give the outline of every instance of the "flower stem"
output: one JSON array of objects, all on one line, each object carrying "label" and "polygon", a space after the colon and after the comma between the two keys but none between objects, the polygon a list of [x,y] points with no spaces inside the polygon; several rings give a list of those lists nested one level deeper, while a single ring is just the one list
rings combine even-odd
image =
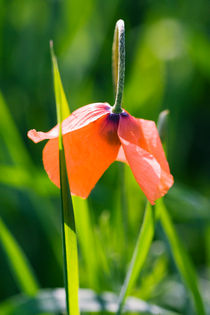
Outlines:
[{"label": "flower stem", "polygon": [[113,79],[116,91],[115,103],[112,109],[112,112],[117,114],[122,112],[121,106],[124,87],[125,64],[125,32],[124,21],[122,20],[118,20],[116,24],[114,35],[113,48]]},{"label": "flower stem", "polygon": [[[124,229],[124,234],[127,235],[128,229],[128,205],[127,196],[125,192],[126,189],[125,184],[125,167],[124,163],[120,163],[119,168],[119,174],[121,187],[120,192],[120,200],[122,212],[122,216]],[[114,94],[118,93],[117,92],[118,68],[119,60],[118,55],[119,57],[119,48],[117,34],[118,34],[117,27],[117,23],[116,25],[113,42],[112,53],[112,73],[114,89]],[[119,20],[123,22],[123,29],[124,27],[124,22],[121,20]]]}]

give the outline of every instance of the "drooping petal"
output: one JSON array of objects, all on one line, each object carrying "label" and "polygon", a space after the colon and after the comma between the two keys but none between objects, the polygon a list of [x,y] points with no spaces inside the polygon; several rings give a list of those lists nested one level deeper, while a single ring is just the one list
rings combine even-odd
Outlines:
[{"label": "drooping petal", "polygon": [[[85,126],[101,117],[109,112],[111,107],[108,103],[94,103],[82,107],[76,110],[67,118],[62,122],[62,135],[66,134],[71,131],[79,129]],[[43,140],[56,138],[59,134],[59,129],[57,124],[56,126],[49,131],[47,132],[36,131],[35,129],[29,131],[28,133],[28,137],[33,141],[37,143]]]},{"label": "drooping petal", "polygon": [[[80,128],[68,133],[63,136],[64,145],[68,176],[69,177],[70,187],[72,193],[81,197],[86,198],[104,172],[112,162],[114,162],[119,151],[120,143],[117,133],[117,124],[109,119],[109,113],[98,119]],[[48,141],[43,151],[43,161],[45,169],[50,179],[58,186],[60,185],[59,174],[59,163],[58,140],[57,138]]]},{"label": "drooping petal", "polygon": [[149,201],[153,204],[158,197],[156,192],[158,186],[160,182],[160,175],[161,173],[160,166],[152,155],[147,152],[140,147],[127,141],[120,137],[121,143],[124,148],[126,157],[129,165],[130,166],[136,180]]},{"label": "drooping petal", "polygon": [[119,122],[118,133],[126,158],[137,181],[143,191],[150,202],[154,205],[154,201],[164,195],[173,184],[173,178],[170,172],[169,168],[156,126],[154,122],[141,119],[137,119],[129,115],[127,116],[121,116]]}]

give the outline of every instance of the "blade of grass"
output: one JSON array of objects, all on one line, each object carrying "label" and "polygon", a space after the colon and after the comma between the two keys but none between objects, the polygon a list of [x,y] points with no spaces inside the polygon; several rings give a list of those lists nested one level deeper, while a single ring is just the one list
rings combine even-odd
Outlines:
[{"label": "blade of grass", "polygon": [[63,87],[59,71],[57,60],[53,50],[53,42],[51,41],[50,40],[51,54],[53,69],[54,88],[55,94],[56,104],[59,104],[60,110],[61,111],[57,111],[57,115],[61,115],[60,119],[60,123],[61,122],[70,115],[70,111],[68,103],[66,97]]},{"label": "blade of grass", "polygon": [[[78,237],[88,271],[89,281],[90,281],[90,285],[97,289],[98,285],[97,269],[99,269],[98,262],[95,258],[95,254],[91,256],[89,248],[94,248],[94,239],[93,232],[90,226],[90,221],[89,214],[88,205],[87,201],[73,196],[73,206],[75,210],[76,218],[76,225],[78,228]],[[58,66],[57,60],[52,49],[51,51],[52,59],[53,63],[54,85],[56,101],[58,103],[60,103],[61,107],[62,115],[61,120],[63,120],[70,115],[70,111],[63,87],[59,71]]]},{"label": "blade of grass", "polygon": [[78,292],[79,288],[78,264],[77,243],[76,231],[73,206],[69,186],[67,176],[65,158],[61,135],[59,136],[60,144],[59,150],[60,170],[61,198],[62,210],[62,225],[63,245],[64,267],[65,285],[66,291],[66,295],[67,313],[73,315],[79,314]]},{"label": "blade of grass", "polygon": [[65,154],[64,149],[62,135],[62,129],[61,124],[62,122],[70,112],[68,106],[62,86],[58,69],[56,58],[54,54],[52,40],[50,44],[53,67],[54,79],[54,84],[56,104],[57,116],[57,121],[59,125],[59,154],[60,176],[61,207],[62,227],[63,250],[64,270],[65,288],[66,294],[66,302],[67,314],[75,315],[79,314],[79,304],[78,297],[79,285],[78,264],[77,241],[75,222],[73,205],[68,181],[65,158]]},{"label": "blade of grass", "polygon": [[151,205],[147,201],[143,223],[140,230],[135,249],[133,254],[132,259],[127,272],[125,280],[120,293],[117,315],[121,314],[126,297],[130,294],[131,290],[133,287],[138,276],[141,271],[149,251],[151,243],[153,238],[154,232],[154,222],[153,209]]},{"label": "blade of grass", "polygon": [[196,314],[202,315],[206,314],[201,295],[198,286],[196,274],[194,267],[187,253],[178,237],[169,214],[166,208],[162,199],[159,199],[156,205],[157,214],[165,233],[169,242],[174,260],[178,270],[186,286],[189,290],[192,296],[196,310]]},{"label": "blade of grass", "polygon": [[35,277],[34,273],[30,264],[24,253],[10,232],[0,216],[0,241],[7,257],[11,269],[17,284],[22,292],[30,296],[34,296],[38,290],[38,283]]}]

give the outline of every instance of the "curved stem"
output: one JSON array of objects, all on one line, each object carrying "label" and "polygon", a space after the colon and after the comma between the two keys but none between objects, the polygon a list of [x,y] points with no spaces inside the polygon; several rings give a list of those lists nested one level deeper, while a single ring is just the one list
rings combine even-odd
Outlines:
[{"label": "curved stem", "polygon": [[113,83],[114,95],[116,95],[117,89],[118,71],[118,55],[119,57],[118,50],[118,34],[117,27],[115,27],[113,42],[112,49],[112,77]]},{"label": "curved stem", "polygon": [[112,112],[117,114],[122,112],[121,105],[124,86],[125,63],[125,31],[124,22],[123,20],[119,20],[116,24],[114,36],[113,47],[113,79],[116,91],[115,103],[112,109]]}]

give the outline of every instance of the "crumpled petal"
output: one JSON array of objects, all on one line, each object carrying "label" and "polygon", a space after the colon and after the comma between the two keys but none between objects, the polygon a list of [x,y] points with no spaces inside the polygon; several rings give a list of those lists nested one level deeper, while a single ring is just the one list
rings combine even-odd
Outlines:
[{"label": "crumpled petal", "polygon": [[121,116],[120,119],[118,129],[118,133],[126,158],[137,181],[150,203],[153,204],[155,200],[166,194],[166,193],[173,183],[173,177],[170,173],[169,167],[165,155],[155,123],[151,121],[141,119],[137,119],[129,115],[127,116]]},{"label": "crumpled petal", "polygon": [[[62,122],[62,133],[63,135],[71,131],[79,129],[85,126],[101,117],[105,115],[109,112],[111,108],[109,104],[107,103],[94,103],[82,107],[76,110],[68,117]],[[35,129],[30,130],[28,133],[28,137],[33,141],[37,143],[43,140],[56,138],[59,134],[59,128],[57,124],[56,126],[49,131],[47,132],[36,131]]]},{"label": "crumpled petal", "polygon": [[[109,112],[98,119],[84,125],[83,127],[64,134],[63,138],[68,175],[70,184],[70,189],[72,193],[81,197],[86,198],[104,172],[112,162],[114,162],[119,151],[120,143],[117,133],[117,125],[109,120]],[[45,169],[49,177],[58,187],[60,186],[59,171],[59,161],[58,138],[48,141],[43,151],[43,161]]]}]

